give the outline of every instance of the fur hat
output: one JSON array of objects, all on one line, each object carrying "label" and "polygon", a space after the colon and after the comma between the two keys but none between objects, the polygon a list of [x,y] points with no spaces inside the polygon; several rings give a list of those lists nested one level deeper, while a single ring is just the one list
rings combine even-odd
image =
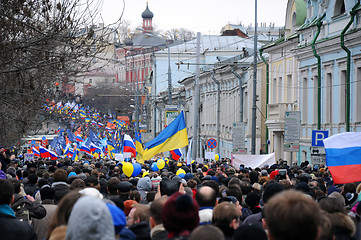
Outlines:
[{"label": "fur hat", "polygon": [[199,217],[198,213],[199,209],[198,203],[193,199],[187,195],[177,192],[170,197],[166,202],[163,207],[162,216],[163,223],[166,230],[170,232],[180,233],[185,230],[191,231],[199,225]]},{"label": "fur hat", "polygon": [[88,196],[84,196],[79,199],[75,204],[70,215],[67,228],[66,237],[67,240],[80,240],[84,239],[91,240],[99,239],[108,240],[114,240],[114,227],[112,217],[108,208],[103,201],[93,197]]}]

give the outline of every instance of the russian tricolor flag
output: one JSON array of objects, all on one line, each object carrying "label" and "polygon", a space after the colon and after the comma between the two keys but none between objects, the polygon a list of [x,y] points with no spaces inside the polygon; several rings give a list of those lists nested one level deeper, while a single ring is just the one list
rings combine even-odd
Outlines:
[{"label": "russian tricolor flag", "polygon": [[55,160],[58,159],[58,155],[54,152],[45,148],[40,145],[39,147],[40,155],[43,158],[51,158],[51,160]]},{"label": "russian tricolor flag", "polygon": [[176,150],[171,150],[170,153],[173,159],[174,160],[178,160],[182,155],[181,151],[179,150],[181,149],[174,149]]},{"label": "russian tricolor flag", "polygon": [[85,152],[89,154],[91,154],[90,148],[88,147],[84,144],[80,147],[80,151],[82,152]]},{"label": "russian tricolor flag", "polygon": [[96,123],[98,124],[98,127],[104,127],[104,123],[103,125],[101,122]]},{"label": "russian tricolor flag", "polygon": [[76,141],[79,142],[84,142],[84,141],[80,135],[77,135],[76,137]]},{"label": "russian tricolor flag", "polygon": [[337,134],[327,138],[323,140],[326,152],[326,164],[330,171],[333,179],[334,183],[339,184],[349,183],[361,181],[361,132],[347,132],[345,133]]},{"label": "russian tricolor flag", "polygon": [[125,134],[124,133],[123,145],[122,143],[123,151],[124,152],[130,152],[132,153],[132,157],[135,157],[136,155],[136,150],[135,145],[132,138],[129,135]]},{"label": "russian tricolor flag", "polygon": [[32,151],[34,155],[35,156],[40,157],[40,151],[34,147],[32,147]]}]

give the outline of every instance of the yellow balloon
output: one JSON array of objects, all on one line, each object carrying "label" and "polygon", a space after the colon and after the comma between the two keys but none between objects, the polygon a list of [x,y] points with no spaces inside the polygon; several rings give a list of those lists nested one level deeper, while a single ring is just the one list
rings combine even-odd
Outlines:
[{"label": "yellow balloon", "polygon": [[180,167],[182,166],[182,163],[177,163],[177,166]]},{"label": "yellow balloon", "polygon": [[165,165],[165,161],[163,159],[159,159],[157,162],[157,165],[158,169],[163,169]]},{"label": "yellow balloon", "polygon": [[215,160],[218,161],[220,157],[219,154],[215,154]]},{"label": "yellow balloon", "polygon": [[176,173],[176,175],[178,175],[182,173],[186,174],[186,172],[182,169],[178,169]]},{"label": "yellow balloon", "polygon": [[123,162],[123,166],[122,169],[124,174],[128,177],[130,177],[132,174],[134,170],[133,165],[129,162],[125,162],[124,164]]},{"label": "yellow balloon", "polygon": [[142,177],[144,177],[150,174],[148,173],[150,172],[145,171],[145,173],[144,171]]},{"label": "yellow balloon", "polygon": [[193,164],[195,161],[196,160],[192,160],[191,163]]}]

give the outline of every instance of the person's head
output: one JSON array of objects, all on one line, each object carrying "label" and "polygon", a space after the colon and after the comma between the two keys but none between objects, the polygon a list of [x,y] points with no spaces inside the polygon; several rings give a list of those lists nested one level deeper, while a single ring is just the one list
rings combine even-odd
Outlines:
[{"label": "person's head", "polygon": [[[321,209],[331,214],[337,212],[346,213],[346,209],[345,209],[344,205],[340,199],[336,198],[327,197],[320,200],[318,203]],[[340,193],[341,197],[343,196]]]},{"label": "person's head", "polygon": [[226,196],[232,196],[236,197],[239,202],[242,203],[242,192],[241,188],[237,185],[229,185],[229,186],[226,190]]},{"label": "person's head", "polygon": [[9,205],[10,205],[13,200],[14,188],[12,182],[6,179],[0,179],[0,205],[4,204]]},{"label": "person's head", "polygon": [[55,190],[52,188],[48,186],[44,186],[44,187],[40,189],[40,193],[41,199],[42,201],[47,200],[54,200],[55,196]]},{"label": "person's head", "polygon": [[270,183],[266,183],[263,194],[262,199],[264,204],[265,204],[274,196],[283,191],[284,191],[284,186],[277,182],[268,182]]},{"label": "person's head", "polygon": [[224,240],[225,238],[222,232],[218,227],[211,225],[201,225],[203,226],[199,226],[195,229],[194,229],[189,238],[189,240]]},{"label": "person's head", "polygon": [[87,177],[84,182],[85,182],[86,187],[90,187],[95,188],[99,190],[100,188],[99,182],[98,178],[94,175],[90,175],[92,176]]},{"label": "person's head", "polygon": [[252,225],[242,225],[236,229],[233,236],[233,239],[236,240],[250,239],[255,240],[267,240],[267,236],[266,232],[262,228]]},{"label": "person's head", "polygon": [[71,183],[70,187],[70,190],[81,190],[85,188],[86,187],[85,182],[81,179],[76,179]]},{"label": "person's head", "polygon": [[116,178],[117,177],[112,177],[112,179],[111,177],[107,183],[107,187],[109,194],[113,195],[117,195],[117,192],[118,184],[121,182],[120,179]]},{"label": "person's head", "polygon": [[207,186],[202,186],[197,192],[195,196],[195,198],[199,205],[199,207],[214,207],[216,204],[217,199],[216,192],[211,187]]},{"label": "person's head", "polygon": [[163,207],[162,214],[162,218],[163,224],[165,228],[168,232],[179,233],[186,230],[191,231],[196,228],[199,224],[199,217],[198,213],[199,209],[198,204],[195,200],[188,196],[188,195],[177,192],[168,198],[166,202]]},{"label": "person's head", "polygon": [[138,204],[133,204],[133,205],[128,217],[127,224],[129,226],[140,222],[149,221],[150,212],[149,209],[150,208],[148,205]]},{"label": "person's head", "polygon": [[20,180],[19,182],[18,180],[13,178],[13,179],[10,180],[13,185],[14,193],[17,194],[20,192],[21,188]]},{"label": "person's head", "polygon": [[87,196],[83,196],[75,203],[69,218],[66,235],[66,240],[88,239],[92,240],[99,239],[115,239],[115,231],[113,222],[111,214],[109,209],[103,201],[99,199],[93,197]]},{"label": "person's head", "polygon": [[239,178],[235,177],[233,177],[229,180],[228,185],[228,186],[235,185],[239,185],[237,186],[241,187],[241,182],[242,182]]},{"label": "person's head", "polygon": [[57,169],[54,173],[53,178],[54,176],[54,182],[66,182],[67,180],[67,172],[63,169]]},{"label": "person's head", "polygon": [[268,227],[270,240],[287,240],[285,239],[302,240],[306,239],[313,240],[318,239],[320,224],[320,209],[317,203],[310,197],[298,191],[289,190],[278,194],[274,196],[269,200],[265,209],[265,213],[266,223]]},{"label": "person's head", "polygon": [[150,227],[152,228],[155,226],[163,223],[162,218],[162,210],[164,205],[167,200],[167,197],[162,197],[153,201],[150,206],[150,219],[149,217]]},{"label": "person's head", "polygon": [[74,205],[78,199],[82,196],[79,192],[75,191],[72,191],[65,195],[60,201],[51,221],[50,221],[48,233],[47,238],[48,239],[54,229],[62,225],[67,225],[71,213]]},{"label": "person's head", "polygon": [[235,205],[228,202],[222,202],[215,207],[213,211],[212,222],[213,225],[221,227],[229,227],[235,229],[239,227],[240,221],[240,211],[238,211]]},{"label": "person's head", "polygon": [[36,184],[38,182],[38,178],[36,174],[30,174],[28,178],[29,185],[30,184]]}]

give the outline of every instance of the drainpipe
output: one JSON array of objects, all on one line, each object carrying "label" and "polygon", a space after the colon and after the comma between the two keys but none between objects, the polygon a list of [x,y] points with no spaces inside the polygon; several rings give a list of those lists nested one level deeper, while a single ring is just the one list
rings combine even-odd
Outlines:
[{"label": "drainpipe", "polygon": [[326,14],[324,13],[317,21],[316,25],[317,27],[317,31],[316,35],[313,40],[311,44],[314,56],[317,58],[318,78],[318,96],[317,101],[318,111],[317,116],[318,114],[317,123],[317,129],[320,130],[321,128],[321,57],[317,54],[315,46],[315,43],[320,33],[321,28],[322,24],[322,21]]},{"label": "drainpipe", "polygon": [[242,77],[232,68],[231,67],[231,72],[236,76],[239,81],[240,97],[240,120],[238,121],[243,122],[243,91],[242,86],[243,82],[242,81]]},{"label": "drainpipe", "polygon": [[220,111],[221,113],[220,104],[220,95],[221,91],[220,86],[220,82],[217,80],[216,79],[214,75],[215,75],[215,71],[213,70],[211,73],[211,77],[213,81],[217,84],[217,143],[216,150],[218,154],[220,154],[219,150],[220,140]]},{"label": "drainpipe", "polygon": [[[266,66],[266,117],[265,121],[267,121],[268,115],[267,116],[268,112],[269,94],[269,64],[263,56],[263,49],[260,49],[260,57],[265,64]],[[268,128],[266,124],[266,146],[265,153],[268,154],[268,137],[269,133],[268,132]]]},{"label": "drainpipe", "polygon": [[356,4],[352,9],[350,13],[351,17],[350,20],[346,26],[341,33],[340,37],[341,39],[341,46],[347,54],[347,61],[346,80],[346,128],[346,132],[350,132],[350,72],[351,56],[351,52],[344,44],[344,36],[346,32],[350,26],[353,22],[356,14],[356,9],[360,4],[360,0],[356,3]]}]

